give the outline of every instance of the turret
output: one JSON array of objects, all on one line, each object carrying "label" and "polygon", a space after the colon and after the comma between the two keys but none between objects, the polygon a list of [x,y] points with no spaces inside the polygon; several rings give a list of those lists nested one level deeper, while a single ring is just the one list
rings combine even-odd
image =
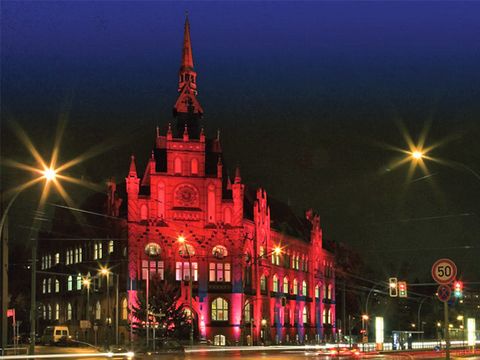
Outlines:
[{"label": "turret", "polygon": [[135,158],[132,154],[131,159],[130,166],[128,175],[126,179],[126,187],[128,198],[128,221],[138,221],[138,199],[140,179],[138,178],[137,173],[135,161]]},{"label": "turret", "polygon": [[217,178],[222,178],[223,168],[222,159],[221,161],[221,156],[218,157],[217,166]]},{"label": "turret", "polygon": [[241,226],[243,219],[243,214],[244,210],[243,208],[244,198],[244,194],[245,186],[241,182],[240,170],[238,165],[235,172],[235,179],[234,184],[231,185],[232,190],[233,202],[233,225],[237,226]]}]

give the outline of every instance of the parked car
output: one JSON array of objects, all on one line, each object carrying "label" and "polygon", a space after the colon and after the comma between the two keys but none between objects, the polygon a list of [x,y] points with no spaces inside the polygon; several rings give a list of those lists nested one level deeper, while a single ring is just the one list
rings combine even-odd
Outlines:
[{"label": "parked car", "polygon": [[41,338],[41,343],[44,344],[49,344],[51,345],[56,344],[62,341],[65,342],[65,339],[70,339],[70,337],[69,330],[67,326],[47,326],[45,329],[43,334]]}]

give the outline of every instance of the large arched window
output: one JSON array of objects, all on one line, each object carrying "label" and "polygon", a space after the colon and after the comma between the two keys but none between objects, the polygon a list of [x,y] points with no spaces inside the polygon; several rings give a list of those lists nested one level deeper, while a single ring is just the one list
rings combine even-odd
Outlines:
[{"label": "large arched window", "polygon": [[193,175],[197,175],[198,173],[198,160],[195,158],[194,157],[191,161],[191,174]]},{"label": "large arched window", "polygon": [[216,211],[216,205],[215,186],[211,183],[208,187],[207,204],[208,208],[207,215],[207,222],[210,223],[215,223],[216,221],[215,213]]},{"label": "large arched window", "polygon": [[303,296],[307,296],[307,290],[308,292],[307,285],[307,284],[305,280],[302,283],[302,294]]},{"label": "large arched window", "polygon": [[227,256],[228,254],[228,252],[225,246],[221,245],[215,245],[217,246],[213,247],[212,252],[213,257],[218,258],[216,259],[221,259]]},{"label": "large arched window", "polygon": [[283,292],[286,294],[290,293],[289,292],[289,283],[288,278],[286,275],[283,280]]},{"label": "large arched window", "polygon": [[[231,262],[222,262],[216,261],[218,262],[209,262],[209,282],[231,282]],[[226,247],[222,245],[216,245],[212,250],[212,256],[215,258],[220,260],[225,258],[228,254]]]},{"label": "large arched window", "polygon": [[72,320],[72,306],[70,302],[68,304],[67,302],[67,306],[66,319],[68,320]]},{"label": "large arched window", "polygon": [[212,321],[228,321],[228,302],[224,299],[220,297],[219,297],[215,299],[214,299],[211,305],[211,317]]},{"label": "large arched window", "polygon": [[272,290],[273,292],[277,292],[279,291],[279,287],[278,276],[275,274],[274,274],[272,282]]},{"label": "large arched window", "polygon": [[73,278],[70,274],[70,276],[68,276],[67,283],[67,289],[68,291],[72,291],[73,287]]},{"label": "large arched window", "polygon": [[298,295],[298,283],[297,279],[294,279],[293,282],[293,294]]},{"label": "large arched window", "polygon": [[122,301],[121,306],[121,316],[122,320],[127,320],[128,316],[128,302],[126,298],[125,297]]},{"label": "large arched window", "polygon": [[101,305],[99,301],[97,301],[95,307],[95,318],[96,320],[100,320],[101,318]]},{"label": "large arched window", "polygon": [[140,216],[141,220],[147,220],[148,218],[148,209],[146,205],[145,204],[141,206],[140,212]]},{"label": "large arched window", "polygon": [[304,306],[303,309],[302,316],[303,324],[307,324],[308,322],[308,310],[307,306]]},{"label": "large arched window", "polygon": [[164,218],[165,216],[165,185],[163,182],[159,182],[157,186],[158,192],[157,213],[159,218]]},{"label": "large arched window", "polygon": [[182,161],[180,157],[176,157],[174,161],[174,173],[177,174],[181,174],[182,172]]}]

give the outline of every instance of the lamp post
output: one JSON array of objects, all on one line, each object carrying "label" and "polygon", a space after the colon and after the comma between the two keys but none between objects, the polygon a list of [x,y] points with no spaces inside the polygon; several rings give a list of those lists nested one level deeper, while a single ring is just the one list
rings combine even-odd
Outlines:
[{"label": "lamp post", "polygon": [[464,316],[462,315],[458,315],[457,318],[458,321],[461,321],[461,323],[460,327],[462,331],[462,349],[464,346],[465,335],[464,322]]},{"label": "lamp post", "polygon": [[[193,293],[192,272],[192,268],[191,255],[188,248],[188,245],[184,236],[180,235],[177,239],[180,244],[183,244],[186,253],[188,257],[189,265],[189,296],[190,318],[190,346],[193,346],[194,336],[193,312],[192,301]],[[183,265],[182,268],[183,270]]]},{"label": "lamp post", "polygon": [[[86,290],[87,294],[87,301],[86,312],[85,317],[86,315],[86,319],[90,324],[90,290],[91,280],[89,276],[88,276],[83,279],[83,285]],[[86,330],[86,339],[85,339],[88,343],[89,337],[89,329],[91,325],[88,326]]]},{"label": "lamp post", "polygon": [[119,274],[112,273],[109,269],[101,267],[100,272],[101,276],[106,276],[107,282],[107,322],[108,326],[105,340],[107,350],[110,346],[111,326],[112,321],[110,301],[110,295],[109,291],[110,285],[110,275],[115,278],[115,343],[117,347],[119,341],[118,324],[118,316],[119,308],[118,310],[119,290]]}]

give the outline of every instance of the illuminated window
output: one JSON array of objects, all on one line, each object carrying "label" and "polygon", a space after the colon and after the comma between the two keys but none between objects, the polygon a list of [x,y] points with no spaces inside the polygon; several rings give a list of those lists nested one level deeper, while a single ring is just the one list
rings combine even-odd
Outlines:
[{"label": "illuminated window", "polygon": [[327,288],[327,299],[332,299],[332,286],[330,283]]},{"label": "illuminated window", "polygon": [[58,279],[55,279],[55,292],[58,293],[59,293],[60,289],[60,283]]},{"label": "illuminated window", "polygon": [[198,160],[195,158],[191,160],[191,174],[193,175],[197,175],[198,173]]},{"label": "illuminated window", "polygon": [[45,294],[46,292],[47,280],[45,277],[42,282],[42,293]]},{"label": "illuminated window", "polygon": [[100,320],[101,318],[101,305],[99,301],[97,301],[95,307],[95,318],[96,320]]},{"label": "illuminated window", "polygon": [[214,299],[211,305],[211,317],[212,321],[228,321],[228,302],[224,299],[220,297],[215,299]]},{"label": "illuminated window", "polygon": [[317,284],[315,287],[315,298],[318,298],[316,299],[320,298],[320,292],[319,287]]},{"label": "illuminated window", "polygon": [[57,302],[55,305],[55,320],[59,320],[60,316],[60,306]]},{"label": "illuminated window", "polygon": [[47,307],[47,319],[51,320],[52,318],[52,308],[50,304],[48,304]]},{"label": "illuminated window", "polygon": [[245,303],[244,308],[244,322],[246,323],[250,323],[253,317],[253,304],[247,300]]},{"label": "illuminated window", "polygon": [[50,293],[51,293],[52,287],[52,279],[50,278],[48,278],[47,283],[47,292]]},{"label": "illuminated window", "polygon": [[297,279],[294,279],[293,284],[293,294],[298,295],[298,283]]},{"label": "illuminated window", "polygon": [[332,322],[332,316],[331,309],[328,309],[327,314],[327,323],[331,324]]},{"label": "illuminated window", "polygon": [[[183,280],[185,281],[189,281],[190,277],[190,266],[189,262],[176,262],[176,280],[178,281]],[[192,281],[197,281],[198,279],[198,263],[196,262],[192,262],[192,270],[193,276]]]},{"label": "illuminated window", "polygon": [[154,274],[157,274],[162,281],[164,278],[164,262],[162,261],[142,260],[142,279],[145,280],[147,279],[147,274],[150,273],[150,280]]},{"label": "illuminated window", "polygon": [[179,248],[179,255],[185,258],[187,258],[195,255],[195,250],[193,246],[187,243],[183,243]]},{"label": "illuminated window", "polygon": [[97,242],[95,243],[94,244],[94,251],[93,256],[94,260],[100,259],[103,257],[102,244],[101,242]]},{"label": "illuminated window", "polygon": [[212,282],[230,282],[231,280],[231,264],[229,263],[210,263],[209,266],[209,281]]},{"label": "illuminated window", "polygon": [[148,243],[145,247],[144,251],[147,256],[152,257],[156,257],[160,255],[161,253],[161,248],[159,244],[155,243],[151,242],[153,243]]},{"label": "illuminated window", "polygon": [[307,285],[306,281],[303,281],[302,284],[302,294],[303,296],[307,296],[307,294],[308,288],[307,290]]},{"label": "illuminated window", "polygon": [[280,265],[280,254],[275,252],[274,250],[272,253],[272,264],[275,265]]},{"label": "illuminated window", "polygon": [[215,258],[220,259],[221,259],[227,256],[228,254],[228,252],[225,246],[220,245],[216,245],[212,250],[212,254]]},{"label": "illuminated window", "polygon": [[74,263],[78,263],[79,261],[79,259],[78,248],[75,248],[74,251]]},{"label": "illuminated window", "polygon": [[174,161],[174,173],[177,174],[181,174],[182,172],[182,162],[180,158],[178,156]]},{"label": "illuminated window", "polygon": [[76,278],[76,288],[77,290],[81,290],[82,286],[82,277],[80,273],[79,273]]},{"label": "illuminated window", "polygon": [[288,277],[285,276],[283,280],[283,291],[286,295],[287,294],[289,293],[289,284]]},{"label": "illuminated window", "polygon": [[216,346],[225,346],[226,344],[226,337],[223,335],[215,335],[214,338],[213,344]]},{"label": "illuminated window", "polygon": [[307,306],[304,306],[303,309],[302,316],[303,324],[307,324],[308,322],[308,311]]},{"label": "illuminated window", "polygon": [[279,291],[279,287],[278,278],[276,274],[273,277],[272,283],[273,287],[273,292],[277,292]]},{"label": "illuminated window", "polygon": [[114,252],[114,241],[112,240],[111,239],[108,243],[108,253],[111,254]]},{"label": "illuminated window", "polygon": [[325,308],[322,313],[323,323],[325,324],[329,323],[327,321],[327,313]]},{"label": "illuminated window", "polygon": [[46,319],[47,314],[46,313],[46,306],[44,305],[42,305],[42,311],[43,319]]},{"label": "illuminated window", "polygon": [[128,316],[128,302],[126,298],[125,297],[122,301],[121,306],[121,316],[122,320],[127,320]]},{"label": "illuminated window", "polygon": [[264,275],[262,275],[260,279],[260,287],[261,291],[265,292],[266,290],[267,292],[267,283],[266,276]]},{"label": "illuminated window", "polygon": [[259,252],[259,256],[262,257],[266,256],[265,255],[265,250],[263,246],[260,246]]},{"label": "illuminated window", "polygon": [[73,287],[73,280],[72,276],[68,276],[67,283],[67,289],[68,291],[72,291]]}]

